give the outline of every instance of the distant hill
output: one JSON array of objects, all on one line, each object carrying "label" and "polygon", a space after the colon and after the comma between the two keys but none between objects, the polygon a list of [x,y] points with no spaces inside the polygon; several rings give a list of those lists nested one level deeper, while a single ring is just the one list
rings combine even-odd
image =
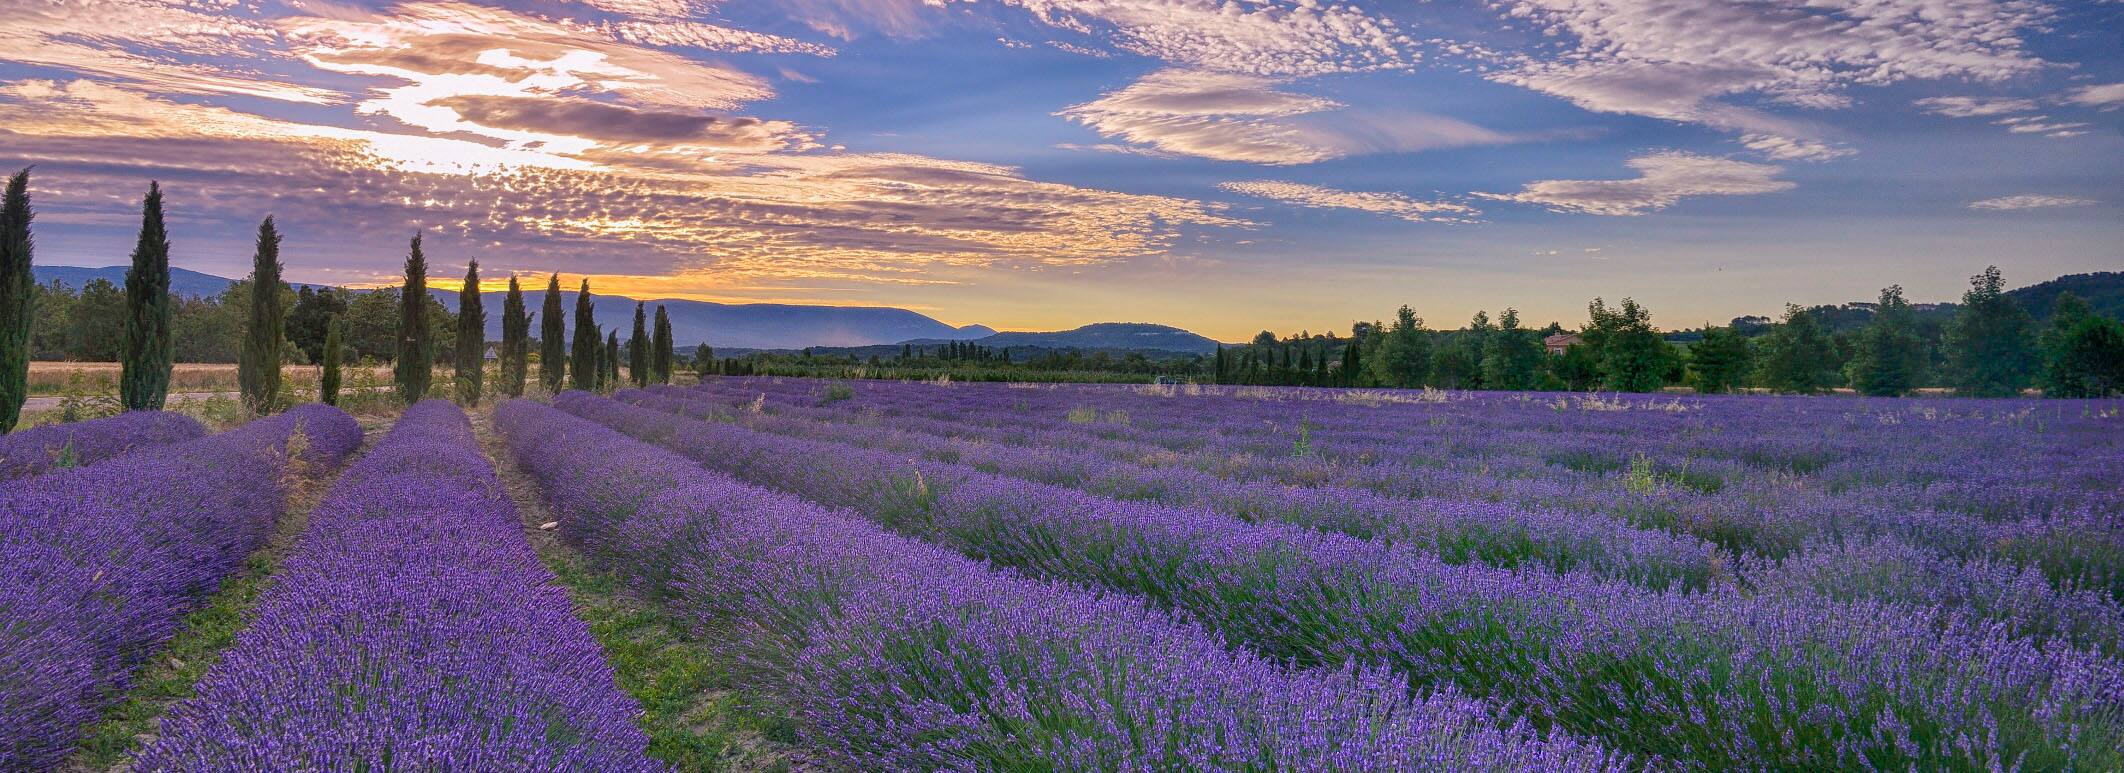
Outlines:
[{"label": "distant hill", "polygon": [[2047,321],[2053,312],[2058,296],[2067,290],[2086,300],[2096,313],[2113,318],[2124,319],[2124,272],[2096,272],[2069,275],[2007,292],[2039,320]]},{"label": "distant hill", "polygon": [[[972,340],[979,345],[996,349],[1027,347],[1046,349],[1116,350],[1149,350],[1196,354],[1213,353],[1219,345],[1217,341],[1176,327],[1145,323],[1095,323],[1070,330],[1051,332],[1003,332]],[[934,340],[915,340],[904,342],[917,345],[942,342]]]},{"label": "distant hill", "polygon": [[[2051,280],[2007,291],[2007,295],[2028,311],[2038,324],[2047,324],[2054,311],[2057,298],[2067,290],[2085,299],[2097,314],[2124,320],[2124,272],[2096,272],[2062,276]],[[1878,303],[1868,301],[1854,301],[1837,306],[1823,305],[1809,308],[1830,333],[1846,333],[1864,328],[1873,318]],[[1913,301],[1912,307],[1919,325],[1944,325],[1951,321],[1960,305],[1954,301],[1929,303]],[[1735,318],[1729,323],[1744,335],[1757,335],[1768,332],[1776,320],[1770,317],[1750,316]],[[1701,330],[1672,331],[1664,336],[1671,341],[1693,341],[1701,338]]]},{"label": "distant hill", "polygon": [[[703,341],[717,347],[758,348],[799,348],[812,345],[847,346],[896,343],[913,337],[955,341],[993,335],[993,329],[977,324],[958,328],[906,309],[879,307],[845,307],[780,304],[727,304],[687,300],[650,300],[649,309],[663,304],[672,320],[675,345],[688,349]],[[56,266],[34,266],[37,282],[60,280],[77,289],[90,280],[100,278],[123,285],[126,266],[91,268]],[[199,272],[172,268],[172,293],[188,296],[211,296],[221,294],[234,280]],[[635,300],[616,296],[596,296],[597,320],[608,330],[621,329],[623,339],[630,326]],[[487,315],[488,338],[500,339],[500,309],[505,292],[482,293]],[[456,291],[431,289],[431,294],[452,311],[458,306]],[[544,300],[544,290],[525,292],[527,305],[536,312]],[[576,292],[563,292],[563,307],[572,315]]]}]

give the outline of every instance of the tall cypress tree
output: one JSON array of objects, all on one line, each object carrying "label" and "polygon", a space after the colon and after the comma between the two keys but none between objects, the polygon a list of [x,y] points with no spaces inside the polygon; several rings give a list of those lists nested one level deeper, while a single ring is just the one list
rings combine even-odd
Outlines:
[{"label": "tall cypress tree", "polygon": [[576,390],[597,391],[602,375],[601,363],[599,359],[600,335],[595,322],[593,300],[586,277],[581,284],[574,313],[574,339],[571,349],[571,386]]},{"label": "tall cypress tree", "polygon": [[412,237],[404,271],[405,277],[399,300],[400,309],[394,377],[399,397],[409,405],[423,398],[429,390],[432,380],[434,346],[427,313],[429,300],[426,284],[427,267],[422,249],[422,236],[417,231]]},{"label": "tall cypress tree", "polygon": [[549,285],[542,304],[541,321],[541,381],[549,394],[561,392],[567,367],[567,345],[560,287],[556,273],[549,276]]},{"label": "tall cypress tree", "polygon": [[34,320],[31,222],[33,215],[27,190],[29,170],[25,169],[9,178],[0,208],[0,435],[11,431],[18,421],[27,396],[27,370],[30,357],[30,335]]},{"label": "tall cypress tree", "polygon": [[259,227],[250,282],[251,303],[239,363],[239,387],[243,402],[253,413],[266,414],[276,409],[281,380],[282,345],[286,313],[280,295],[282,266],[277,256],[281,239],[272,217],[267,216]]},{"label": "tall cypress tree", "polygon": [[666,309],[661,303],[656,312],[654,326],[652,371],[655,382],[659,384],[667,384],[671,381],[675,351],[673,332]]},{"label": "tall cypress tree", "polygon": [[603,350],[605,357],[605,371],[602,386],[607,390],[619,388],[620,380],[620,368],[619,364],[621,351],[616,329],[608,334],[608,338]]},{"label": "tall cypress tree", "polygon": [[342,340],[341,335],[342,321],[336,314],[328,322],[329,326],[322,352],[322,364],[320,378],[320,399],[323,404],[337,406],[339,402],[338,395],[341,383]]},{"label": "tall cypress tree", "polygon": [[523,394],[527,378],[529,321],[518,278],[512,275],[509,280],[509,289],[504,301],[500,358],[500,392],[507,397],[519,397]]},{"label": "tall cypress tree", "polygon": [[142,225],[126,278],[126,316],[120,387],[122,404],[128,410],[161,410],[165,404],[173,363],[173,343],[171,339],[172,307],[169,289],[169,243],[164,222],[162,196],[158,183],[151,182],[151,188],[144,200]]},{"label": "tall cypress tree", "polygon": [[646,387],[650,381],[650,361],[648,349],[649,342],[644,302],[638,301],[634,315],[631,335],[628,345],[629,378],[637,388]]},{"label": "tall cypress tree", "polygon": [[485,346],[484,333],[486,320],[478,277],[478,264],[476,259],[469,262],[466,276],[459,294],[459,306],[454,351],[455,384],[458,401],[465,405],[477,405],[482,397]]}]

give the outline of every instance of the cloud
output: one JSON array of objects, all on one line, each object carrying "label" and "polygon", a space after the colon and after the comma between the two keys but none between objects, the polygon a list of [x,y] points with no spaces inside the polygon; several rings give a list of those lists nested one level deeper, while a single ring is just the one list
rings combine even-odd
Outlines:
[{"label": "cloud", "polygon": [[300,103],[327,104],[343,99],[336,90],[293,83],[258,72],[257,65],[269,57],[264,48],[276,41],[272,27],[224,9],[148,0],[105,0],[91,3],[12,2],[0,4],[0,49],[6,50],[8,63],[51,68],[106,81],[133,84],[169,94],[200,95],[237,95]]},{"label": "cloud", "polygon": [[2083,122],[2051,122],[2048,115],[2006,117],[1992,123],[2008,127],[2009,132],[2019,134],[2044,134],[2051,137],[2064,137],[2077,136],[2085,132],[2071,131],[2088,126]]},{"label": "cloud", "polygon": [[1409,41],[1390,20],[1373,17],[1354,5],[1324,3],[1317,0],[1255,0],[1241,4],[1226,0],[1003,0],[1053,27],[1089,35],[1104,35],[1125,51],[1193,68],[1276,77],[1302,76],[1406,67],[1412,58],[1401,50]]},{"label": "cloud", "polygon": [[[704,283],[877,285],[939,282],[940,271],[1093,265],[1165,254],[1185,229],[1243,226],[1213,205],[1176,198],[1123,193],[1030,180],[1008,167],[903,154],[771,152],[717,158],[633,152],[562,153],[541,145],[491,145],[461,137],[403,134],[324,126],[172,101],[100,83],[28,81],[0,87],[0,106],[9,116],[0,158],[37,160],[51,191],[39,206],[55,215],[76,216],[135,208],[141,180],[159,177],[172,192],[172,215],[182,221],[248,221],[270,211],[320,259],[382,276],[395,260],[373,235],[422,224],[480,250],[497,270],[594,265],[596,274],[655,275],[682,273]],[[550,125],[588,120],[580,105],[541,115],[504,102],[509,119]],[[634,131],[660,136],[682,133],[696,124],[660,118]],[[724,130],[721,118],[703,131]]]},{"label": "cloud", "polygon": [[1781,167],[1677,151],[1663,151],[1633,158],[1626,164],[1640,174],[1637,178],[1620,180],[1545,180],[1527,184],[1520,192],[1511,194],[1477,193],[1477,197],[1540,205],[1560,212],[1633,217],[1666,208],[1690,196],[1767,194],[1793,189],[1793,182],[1775,179]]},{"label": "cloud", "polygon": [[433,99],[429,104],[452,109],[466,121],[495,128],[590,138],[606,143],[629,143],[697,146],[713,150],[761,152],[816,145],[791,123],[744,117],[725,117],[637,109],[582,100],[471,95]]},{"label": "cloud", "polygon": [[2066,101],[2078,105],[2099,108],[2105,110],[2112,110],[2124,105],[2124,83],[2115,83],[2082,87],[2067,94]]},{"label": "cloud", "polygon": [[832,47],[774,35],[682,20],[657,20],[652,22],[626,21],[597,25],[599,29],[616,40],[659,47],[687,47],[705,50],[748,53],[796,53],[830,57],[838,53]]},{"label": "cloud", "polygon": [[1772,160],[1821,162],[1854,155],[1857,151],[1827,143],[1765,134],[1747,134],[1740,139],[1744,146]]},{"label": "cloud", "polygon": [[2024,194],[2000,197],[1972,202],[1967,206],[1972,209],[2002,211],[2010,211],[2047,208],[2085,206],[2099,203],[2091,199],[2063,196],[2032,194]]},{"label": "cloud", "polygon": [[1513,58],[1489,77],[1564,98],[1591,111],[1645,116],[1746,133],[1814,139],[1807,125],[1729,100],[1746,95],[1802,109],[1831,109],[1849,106],[1848,87],[1924,79],[1962,78],[1993,82],[2034,72],[2046,63],[2022,49],[2022,32],[2037,27],[2047,16],[2043,6],[2018,0],[1815,0],[1805,3],[1722,0],[1497,0],[1508,18],[1530,24],[1551,42]]},{"label": "cloud", "polygon": [[1219,187],[1238,193],[1281,201],[1296,206],[1315,208],[1348,209],[1387,215],[1414,222],[1473,222],[1471,218],[1480,215],[1479,210],[1463,204],[1441,201],[1433,202],[1419,201],[1397,193],[1375,192],[1354,192],[1292,182],[1263,180],[1220,183]]},{"label": "cloud", "polygon": [[1057,113],[1109,137],[1165,154],[1272,165],[1304,164],[1368,153],[1399,152],[1511,141],[1505,135],[1452,119],[1425,115],[1371,116],[1341,111],[1344,105],[1324,98],[1280,90],[1283,81],[1257,76],[1193,70],[1168,69],[1155,72],[1122,89]]},{"label": "cloud", "polygon": [[1914,104],[1932,114],[1960,118],[1998,116],[2037,110],[2037,103],[2032,99],[2014,98],[1951,96],[1941,96],[1916,100]]}]

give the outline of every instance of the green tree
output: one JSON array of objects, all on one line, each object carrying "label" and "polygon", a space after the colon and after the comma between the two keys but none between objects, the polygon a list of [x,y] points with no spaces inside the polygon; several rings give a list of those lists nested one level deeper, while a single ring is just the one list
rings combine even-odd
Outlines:
[{"label": "green tree", "polygon": [[530,321],[518,278],[512,274],[504,301],[502,325],[502,338],[499,355],[500,365],[500,392],[507,397],[519,397],[523,395],[528,375],[528,344]]},{"label": "green tree", "polygon": [[2004,293],[2002,276],[1995,265],[1971,279],[1971,289],[1964,293],[1961,307],[1946,332],[1946,346],[1952,382],[1959,395],[1995,397],[2016,395],[2030,383],[2036,365],[2031,338],[2032,319],[2012,298]]},{"label": "green tree", "polygon": [[1917,330],[1913,311],[1899,284],[1881,290],[1878,308],[1873,319],[1859,335],[1854,358],[1849,367],[1850,382],[1857,391],[1870,396],[1898,396],[1910,393],[1920,386],[1928,357],[1926,343]]},{"label": "green tree", "polygon": [[322,362],[320,376],[320,400],[327,405],[337,406],[339,402],[339,393],[342,381],[341,367],[342,349],[341,321],[335,318],[328,321],[326,337],[321,353]]},{"label": "green tree", "polygon": [[605,367],[604,375],[601,381],[601,388],[608,390],[617,389],[620,383],[620,362],[622,353],[616,330],[610,332],[602,351]]},{"label": "green tree", "polygon": [[477,259],[470,261],[459,295],[459,310],[456,316],[456,330],[454,350],[455,390],[459,403],[476,407],[483,393],[485,343],[484,334],[486,320],[480,288]]},{"label": "green tree", "polygon": [[652,371],[655,382],[659,384],[670,384],[673,371],[674,349],[673,330],[665,307],[660,304],[656,312],[654,324],[653,343]]},{"label": "green tree", "polygon": [[162,196],[158,183],[152,183],[143,203],[142,225],[126,278],[126,314],[120,385],[121,401],[127,410],[161,410],[165,404],[173,363],[172,338],[172,301],[169,289],[169,243],[163,215]]},{"label": "green tree", "polygon": [[306,362],[321,362],[324,342],[336,318],[342,318],[347,312],[348,300],[346,292],[331,288],[313,288],[305,284],[298,291],[287,317],[286,336]]},{"label": "green tree", "polygon": [[699,343],[694,352],[692,366],[697,376],[704,380],[715,372],[716,364],[711,346],[706,343]]},{"label": "green tree", "polygon": [[2094,313],[2089,304],[2077,295],[2067,290],[2056,299],[2050,328],[2041,337],[2042,368],[2037,382],[2047,397],[2099,398],[2124,393],[2124,325]]},{"label": "green tree", "polygon": [[1796,304],[1788,304],[1784,317],[1764,339],[1761,363],[1763,385],[1778,392],[1801,394],[1816,394],[1834,385],[1836,381],[1835,355],[1830,341],[1813,312]]},{"label": "green tree", "polygon": [[343,346],[351,349],[354,356],[347,356],[347,361],[357,361],[362,354],[384,362],[395,359],[397,349],[396,340],[401,292],[395,287],[358,293],[353,296],[341,321]]},{"label": "green tree", "polygon": [[1368,357],[1374,378],[1382,385],[1397,388],[1416,388],[1426,385],[1431,363],[1429,338],[1421,320],[1410,307],[1404,305],[1397,310],[1396,322],[1383,334],[1376,337],[1379,342],[1377,352]]},{"label": "green tree", "polygon": [[645,304],[638,300],[634,315],[631,335],[627,344],[629,377],[637,388],[644,388],[650,383],[650,369],[649,342]]},{"label": "green tree", "polygon": [[114,362],[123,354],[128,314],[124,290],[107,280],[97,278],[85,283],[69,321],[66,349],[85,361]]},{"label": "green tree", "polygon": [[1695,389],[1701,393],[1725,393],[1738,386],[1752,368],[1750,343],[1731,327],[1707,327],[1702,339],[1689,350],[1689,368]]},{"label": "green tree", "polygon": [[1535,332],[1521,327],[1516,309],[1507,308],[1500,318],[1500,323],[1487,345],[1483,363],[1483,383],[1486,388],[1519,391],[1534,389],[1538,386],[1544,348]]},{"label": "green tree", "polygon": [[29,333],[30,360],[80,359],[71,350],[68,339],[69,330],[78,300],[74,291],[62,282],[55,280],[49,283],[32,286],[32,307],[34,314],[34,321]]},{"label": "green tree", "polygon": [[432,382],[434,354],[434,344],[429,315],[429,295],[426,284],[427,266],[422,248],[422,235],[417,232],[412,236],[404,270],[404,280],[399,299],[399,323],[397,328],[394,378],[399,398],[409,406],[426,396]]},{"label": "green tree", "polygon": [[557,273],[549,276],[549,284],[542,303],[541,322],[541,382],[549,394],[556,394],[562,390],[567,366],[567,346],[565,326],[562,311],[562,300]]},{"label": "green tree", "polygon": [[602,377],[601,363],[599,359],[600,336],[595,320],[595,311],[587,277],[582,282],[576,303],[574,323],[575,335],[572,347],[571,386],[575,389],[594,392],[599,388]]},{"label": "green tree", "polygon": [[1608,390],[1628,392],[1651,392],[1661,388],[1674,354],[1651,324],[1649,312],[1630,298],[1624,298],[1618,308],[1610,309],[1601,298],[1596,298],[1589,306],[1590,323],[1581,336],[1597,364],[1600,386]]},{"label": "green tree", "polygon": [[249,310],[239,361],[239,389],[244,403],[253,413],[266,414],[276,410],[281,386],[283,328],[286,312],[280,292],[282,267],[277,255],[281,240],[272,217],[268,216],[260,224],[256,240],[253,270],[250,277]]},{"label": "green tree", "polygon": [[29,170],[25,169],[10,177],[0,207],[0,435],[11,431],[17,423],[28,392],[27,374],[31,353],[31,335],[35,317],[36,288],[32,270],[33,244],[31,225],[33,214],[27,189]]}]

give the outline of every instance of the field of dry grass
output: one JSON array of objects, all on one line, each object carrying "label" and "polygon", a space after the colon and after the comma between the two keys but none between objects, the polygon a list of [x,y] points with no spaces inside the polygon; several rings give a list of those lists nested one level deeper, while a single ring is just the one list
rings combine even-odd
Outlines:
[{"label": "field of dry grass", "polygon": [[[114,362],[82,362],[40,361],[31,363],[28,376],[30,396],[58,396],[70,394],[99,394],[116,392],[121,364]],[[238,390],[236,364],[179,363],[174,366],[170,388],[172,393],[231,392]],[[320,367],[312,365],[291,365],[284,368],[284,377],[291,387],[312,390],[317,389]],[[391,371],[387,365],[370,368],[376,378],[388,381]],[[344,378],[350,381],[355,378],[352,367]]]}]

